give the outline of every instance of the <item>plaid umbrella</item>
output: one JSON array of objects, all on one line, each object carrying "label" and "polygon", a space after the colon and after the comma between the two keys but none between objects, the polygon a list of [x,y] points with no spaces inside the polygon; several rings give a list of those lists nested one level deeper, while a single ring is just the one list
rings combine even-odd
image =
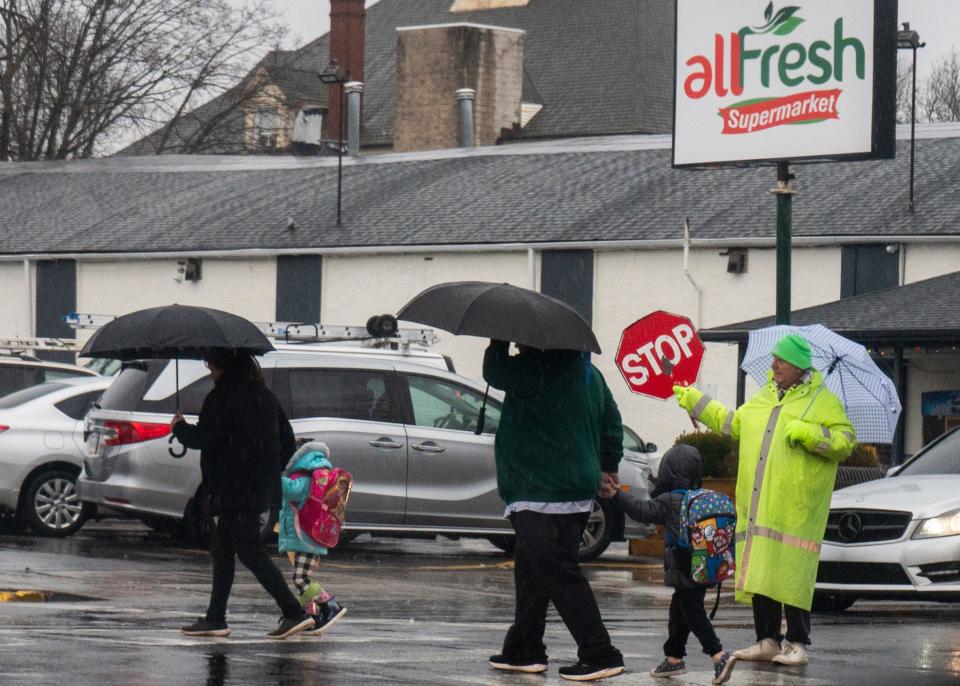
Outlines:
[{"label": "plaid umbrella", "polygon": [[858,441],[870,443],[891,443],[902,407],[893,383],[878,367],[864,346],[839,335],[820,324],[805,326],[778,325],[751,331],[746,352],[741,367],[760,385],[765,385],[772,360],[772,349],[779,340],[789,334],[798,334],[808,341],[811,347],[813,366],[823,374],[826,385],[843,403],[848,417],[856,429]]}]

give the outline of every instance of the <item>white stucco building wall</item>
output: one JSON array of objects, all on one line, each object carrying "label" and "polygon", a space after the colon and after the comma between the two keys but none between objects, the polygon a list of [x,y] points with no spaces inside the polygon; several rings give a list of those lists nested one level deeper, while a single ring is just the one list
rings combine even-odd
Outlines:
[{"label": "white stucco building wall", "polygon": [[[202,276],[198,282],[177,281],[178,259],[155,260],[78,260],[77,265],[77,312],[119,315],[140,309],[169,304],[197,305],[226,310],[255,321],[270,321],[274,319],[276,306],[276,261],[274,257],[241,259],[207,258],[202,259]],[[84,339],[93,332],[80,330],[79,338]]]},{"label": "white stucco building wall", "polygon": [[32,286],[35,276],[35,270],[32,264],[28,265],[30,277],[26,278],[23,261],[12,261],[8,262],[0,262],[0,291],[4,296],[0,301],[0,337],[25,337],[32,336],[34,332],[33,314],[35,306],[35,296]]},{"label": "white stucco building wall", "polygon": [[[325,323],[343,325],[365,325],[367,318],[375,314],[395,313],[413,297],[430,285],[451,281],[481,281],[506,282],[525,287],[531,287],[531,274],[526,251],[513,252],[404,254],[360,256],[331,256],[324,259],[321,313]],[[451,356],[459,373],[477,380],[482,377],[482,355],[489,340],[467,336],[455,336],[443,331],[436,331],[441,340],[431,350]],[[418,326],[401,322],[401,326]]]},{"label": "white stucco building wall", "polygon": [[909,283],[934,277],[960,270],[960,240],[946,242],[921,244],[915,243],[902,247],[903,253],[902,259],[904,283]]},{"label": "white stucco building wall", "polygon": [[[666,448],[680,433],[691,429],[690,420],[670,401],[659,401],[631,393],[616,366],[615,357],[622,330],[637,319],[659,308],[687,316],[702,329],[770,315],[776,307],[776,257],[774,248],[750,248],[746,273],[730,274],[719,248],[693,247],[684,273],[683,250],[679,247],[668,249],[597,249],[594,260],[593,326],[604,353],[594,358],[619,403],[625,421],[645,439]],[[196,304],[228,310],[255,321],[270,321],[276,317],[276,257],[270,255],[251,257],[204,257],[202,279],[197,283],[175,281],[179,259],[77,259],[77,310],[83,312],[116,315],[146,307],[171,303]],[[540,253],[517,248],[482,252],[385,253],[366,255],[325,254],[320,308],[323,324],[364,325],[368,317],[397,310],[427,286],[447,281],[476,280],[508,282],[525,287],[539,287]],[[833,301],[840,297],[841,246],[793,248],[792,306],[796,309]],[[34,304],[35,268],[31,267],[29,287],[22,260],[0,261],[0,283],[7,297],[0,301],[0,335],[29,335]],[[920,391],[960,387],[957,357],[930,360],[911,360],[906,439],[907,452],[914,452],[921,445]],[[960,269],[960,242],[908,245],[902,254],[907,283]],[[698,383],[728,405],[736,403],[737,346],[709,343]],[[451,356],[459,372],[480,381],[485,339],[456,336],[440,331],[435,351]],[[746,390],[748,397],[757,387],[748,380]]]}]

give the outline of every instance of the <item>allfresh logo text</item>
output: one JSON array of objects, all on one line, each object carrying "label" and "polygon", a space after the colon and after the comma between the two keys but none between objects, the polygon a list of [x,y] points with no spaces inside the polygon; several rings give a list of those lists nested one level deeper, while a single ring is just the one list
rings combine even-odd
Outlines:
[{"label": "allfresh logo text", "polygon": [[[844,82],[853,79],[863,81],[866,77],[867,52],[863,41],[845,31],[844,19],[838,16],[832,24],[832,33],[825,35],[810,34],[805,40],[789,40],[805,22],[799,6],[785,6],[776,11],[771,1],[763,14],[764,23],[759,26],[745,26],[729,34],[715,33],[711,51],[693,55],[685,60],[687,71],[683,78],[683,93],[693,102],[712,94],[720,98],[738,97],[747,92],[754,97],[724,105],[717,111],[722,120],[722,135],[747,134],[783,125],[813,123],[840,118],[840,103]],[[836,87],[811,89],[782,95],[784,90],[805,86],[831,85]]]}]

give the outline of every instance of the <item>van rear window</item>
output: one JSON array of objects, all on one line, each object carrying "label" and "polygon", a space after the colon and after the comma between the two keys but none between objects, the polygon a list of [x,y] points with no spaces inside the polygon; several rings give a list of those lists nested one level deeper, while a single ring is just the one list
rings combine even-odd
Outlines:
[{"label": "van rear window", "polygon": [[[170,370],[164,371],[168,364],[173,365],[173,361],[161,360],[148,360],[127,363],[101,398],[99,405],[103,410],[172,414],[177,411],[176,375]],[[179,409],[184,414],[199,414],[204,398],[213,389],[213,384],[205,370],[199,378],[197,372],[198,361],[182,361],[179,376]]]},{"label": "van rear window", "polygon": [[99,405],[103,410],[132,411],[137,410],[146,387],[159,375],[164,363],[159,361],[157,362],[139,362],[129,363],[124,366],[114,380],[101,397]]}]

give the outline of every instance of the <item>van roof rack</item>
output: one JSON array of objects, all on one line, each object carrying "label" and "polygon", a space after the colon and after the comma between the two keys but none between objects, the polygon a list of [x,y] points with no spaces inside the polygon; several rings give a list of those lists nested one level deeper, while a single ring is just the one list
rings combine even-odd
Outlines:
[{"label": "van roof rack", "polygon": [[429,347],[440,339],[431,328],[398,328],[392,336],[376,336],[370,333],[367,327],[352,326],[327,325],[316,323],[279,322],[254,322],[267,337],[279,342],[291,344],[304,344],[334,342],[360,342],[367,347],[390,347],[396,349],[400,347],[407,348],[411,345]]},{"label": "van roof rack", "polygon": [[[290,344],[303,344],[341,342],[358,342],[367,347],[401,349],[407,350],[412,345],[427,348],[440,340],[432,328],[391,328],[392,334],[387,336],[372,335],[369,327],[357,326],[326,325],[319,323],[293,322],[253,322],[267,337],[275,341]],[[74,329],[96,329],[115,319],[115,315],[106,315],[74,312],[63,316],[63,321]]]},{"label": "van roof rack", "polygon": [[0,350],[4,350],[9,351],[14,354],[21,353],[26,353],[32,350],[42,350],[72,352],[79,350],[76,340],[45,337],[0,337]]},{"label": "van roof rack", "polygon": [[73,329],[96,329],[117,318],[113,315],[92,314],[86,313],[71,312],[62,316],[62,320]]}]

